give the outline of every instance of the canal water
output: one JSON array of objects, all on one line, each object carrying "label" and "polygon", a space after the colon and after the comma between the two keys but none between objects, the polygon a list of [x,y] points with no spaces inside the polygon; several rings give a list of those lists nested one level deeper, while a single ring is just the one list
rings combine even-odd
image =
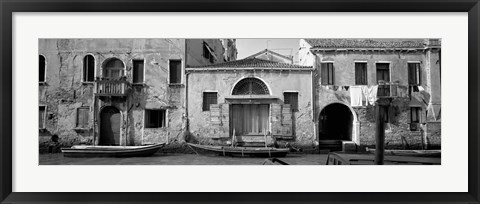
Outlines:
[{"label": "canal water", "polygon": [[[262,165],[266,158],[261,158],[247,157],[243,158],[239,157],[227,157],[211,155],[182,154],[164,153],[156,153],[155,155],[148,157],[113,158],[76,158],[64,157],[62,153],[55,154],[39,154],[39,165]],[[326,162],[327,154],[290,154],[285,157],[279,159],[289,164],[296,165],[324,165]]]}]

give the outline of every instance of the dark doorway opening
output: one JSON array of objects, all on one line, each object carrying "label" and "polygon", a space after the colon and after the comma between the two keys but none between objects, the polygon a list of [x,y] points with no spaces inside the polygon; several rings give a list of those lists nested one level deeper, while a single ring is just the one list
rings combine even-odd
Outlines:
[{"label": "dark doorway opening", "polygon": [[100,123],[100,132],[99,145],[120,145],[120,124],[121,116],[120,112],[117,108],[110,106],[103,108],[101,112]]},{"label": "dark doorway opening", "polygon": [[350,141],[352,140],[352,136],[353,116],[351,110],[345,105],[338,103],[334,103],[327,106],[321,111],[319,119],[319,140],[339,140],[343,141],[347,140]]}]

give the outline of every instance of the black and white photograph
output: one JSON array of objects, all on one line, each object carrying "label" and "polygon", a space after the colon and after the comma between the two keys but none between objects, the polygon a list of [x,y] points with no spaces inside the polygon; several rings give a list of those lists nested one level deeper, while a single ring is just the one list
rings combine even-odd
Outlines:
[{"label": "black and white photograph", "polygon": [[39,165],[441,165],[441,38],[218,38],[177,38],[39,38],[38,43],[39,72],[38,85]]}]

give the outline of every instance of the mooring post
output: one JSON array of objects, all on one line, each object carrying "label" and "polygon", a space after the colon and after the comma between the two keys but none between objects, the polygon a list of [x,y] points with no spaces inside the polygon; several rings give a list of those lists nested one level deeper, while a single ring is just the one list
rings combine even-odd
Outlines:
[{"label": "mooring post", "polygon": [[390,100],[386,98],[381,98],[377,100],[376,105],[376,130],[375,134],[376,138],[375,162],[375,165],[383,165],[384,163],[385,138],[385,112],[386,108],[388,108],[390,104]]}]

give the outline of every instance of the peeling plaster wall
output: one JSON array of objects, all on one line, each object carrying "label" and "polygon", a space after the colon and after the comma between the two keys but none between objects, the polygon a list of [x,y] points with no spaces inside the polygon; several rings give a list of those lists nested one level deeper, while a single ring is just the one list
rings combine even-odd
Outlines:
[{"label": "peeling plaster wall", "polygon": [[[410,105],[413,104],[422,108],[422,113],[430,109],[428,100],[431,104],[433,100],[437,106],[439,112],[440,107],[440,85],[439,87],[440,75],[439,71],[440,62],[438,58],[438,54],[432,54],[428,51],[324,51],[320,51],[315,54],[315,75],[314,79],[315,93],[315,114],[316,128],[318,129],[319,113],[328,105],[334,103],[341,103],[347,105],[351,110],[350,101],[350,89],[345,89],[355,85],[355,61],[360,61],[367,62],[367,70],[368,86],[377,85],[376,72],[376,63],[381,63],[386,62],[390,63],[390,82],[399,82],[399,97],[393,101],[395,113],[394,121],[389,125],[389,129],[386,132],[386,148],[397,149],[407,148],[417,149],[421,148],[422,133],[409,130],[410,116]],[[362,147],[368,146],[373,147],[375,144],[375,112],[373,106],[366,106],[362,107],[352,107],[355,113],[354,117],[358,118],[358,138],[353,137],[356,144]],[[420,93],[422,97],[413,97],[410,99],[408,92],[408,62],[420,62],[420,68],[421,86],[426,90]],[[320,62],[333,61],[334,71],[334,86],[321,85]],[[421,128],[426,131],[430,131],[437,132],[436,136],[439,137],[440,125],[435,125],[428,129],[424,123]],[[440,146],[439,139],[431,139],[431,146]],[[308,61],[308,56],[303,56],[304,62]],[[431,116],[427,122],[433,121]],[[427,99],[425,103],[421,98]],[[431,134],[427,132],[427,137]]]},{"label": "peeling plaster wall", "polygon": [[[120,144],[135,145],[150,143],[166,142],[167,137],[172,142],[181,141],[183,136],[185,111],[185,96],[184,75],[181,84],[173,85],[168,85],[169,75],[169,60],[173,59],[182,60],[182,70],[185,65],[185,39],[39,39],[39,54],[44,55],[47,63],[45,84],[40,84],[39,91],[39,105],[47,105],[46,129],[40,131],[40,151],[49,143],[51,134],[59,134],[61,146],[69,146],[82,143],[89,144],[98,143],[99,131],[98,119],[101,108],[110,105],[118,108],[122,114]],[[125,65],[125,73],[128,82],[132,82],[132,59],[144,59],[145,85],[133,86],[129,96],[125,98],[99,98],[94,107],[94,98],[93,94],[95,83],[82,83],[83,59],[88,53],[95,57],[95,77],[101,77],[103,72],[102,65],[107,59],[116,58],[122,60]],[[146,109],[166,109],[168,114],[167,128],[144,128],[144,111]],[[90,107],[88,129],[76,129],[76,109],[81,106]],[[94,114],[96,114],[97,123],[93,123]]]},{"label": "peeling plaster wall", "polygon": [[311,71],[250,71],[238,70],[236,71],[230,70],[228,71],[191,71],[188,76],[188,95],[189,99],[188,104],[190,131],[195,138],[200,141],[213,143],[210,133],[210,111],[202,111],[203,95],[204,91],[218,91],[218,104],[226,104],[225,97],[231,96],[231,91],[237,82],[246,77],[255,77],[264,81],[270,89],[270,94],[279,98],[279,103],[283,105],[283,91],[298,91],[299,95],[298,99],[299,107],[299,111],[294,113],[294,141],[289,141],[301,145],[306,145],[311,146],[315,138],[313,130],[314,124],[313,125],[311,97],[312,92],[311,85]]}]

